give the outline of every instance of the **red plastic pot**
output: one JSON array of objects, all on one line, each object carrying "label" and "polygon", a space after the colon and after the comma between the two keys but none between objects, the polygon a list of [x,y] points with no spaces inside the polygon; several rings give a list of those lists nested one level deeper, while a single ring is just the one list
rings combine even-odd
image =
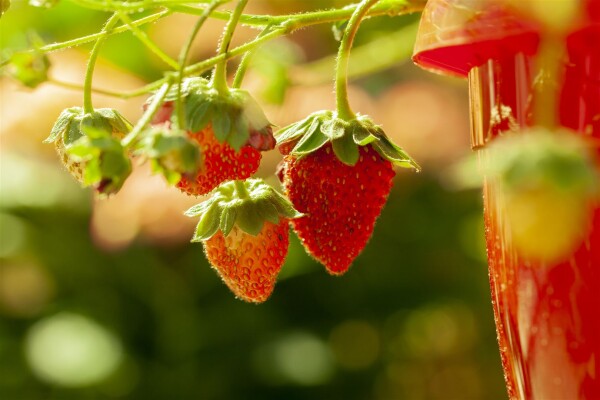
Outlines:
[{"label": "red plastic pot", "polygon": [[[561,125],[572,130],[574,134],[585,135],[600,143],[600,0],[581,1],[578,15],[563,36],[565,49],[556,80],[545,82],[535,78],[546,67],[538,52],[545,39],[543,24],[528,14],[510,7],[505,0],[430,0],[423,14],[413,60],[423,68],[447,75],[467,77],[469,82],[471,111],[471,134],[473,147],[484,153],[487,144],[506,131],[516,132],[537,124],[536,102],[541,101],[540,94],[555,96],[555,109],[546,111]],[[484,190],[485,219],[491,293],[499,344],[510,399],[600,399],[600,214],[597,208],[589,214],[588,229],[578,247],[567,257],[555,262],[543,262],[525,257],[514,249],[503,225],[506,214],[500,205],[493,184],[487,184]]]}]

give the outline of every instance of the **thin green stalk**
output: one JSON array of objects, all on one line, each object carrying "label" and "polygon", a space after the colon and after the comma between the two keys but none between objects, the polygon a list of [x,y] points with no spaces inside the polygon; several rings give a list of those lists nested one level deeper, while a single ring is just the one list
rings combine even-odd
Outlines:
[{"label": "thin green stalk", "polygon": [[[241,16],[240,20],[243,24],[257,26],[272,24],[279,26],[268,33],[227,52],[186,67],[183,75],[197,75],[214,67],[218,62],[241,55],[264,43],[277,37],[285,35],[302,28],[323,23],[330,23],[348,19],[355,10],[357,6],[349,6],[338,10],[330,10],[293,15],[288,15],[272,17],[266,16]],[[426,0],[411,0],[403,2],[385,2],[377,4],[370,9],[368,16],[371,17],[385,15],[399,15],[421,11],[425,4]],[[203,8],[176,6],[169,10],[165,10],[140,19],[133,22],[134,26],[138,26],[155,21],[169,14],[173,11],[180,11],[192,14],[198,15],[204,12]],[[100,32],[85,37],[66,42],[52,44],[41,48],[41,52],[50,52],[87,43],[100,37]],[[122,98],[131,98],[144,95],[159,88],[166,82],[168,78],[163,78],[128,92],[123,93]],[[231,13],[215,11],[210,16],[221,19],[228,19]],[[111,33],[120,33],[128,30],[127,26],[121,26],[114,29]],[[5,61],[2,65],[9,62]]]},{"label": "thin green stalk", "polygon": [[115,13],[106,22],[101,32],[102,34],[98,39],[91,51],[86,70],[84,85],[84,113],[92,113],[94,110],[92,103],[92,82],[94,69],[98,55],[103,44],[112,28],[119,20],[119,14]]},{"label": "thin green stalk", "polygon": [[179,69],[179,64],[165,53],[148,37],[146,33],[137,27],[133,25],[132,21],[126,13],[119,11],[119,16],[123,23],[129,27],[131,31],[137,39],[141,42],[151,51],[161,59],[161,60],[174,69]]},{"label": "thin green stalk", "polygon": [[177,91],[178,93],[175,108],[175,119],[174,124],[181,129],[185,129],[185,119],[184,110],[182,103],[181,88],[186,64],[195,38],[198,32],[211,14],[217,7],[229,1],[230,0],[213,0],[210,5],[206,7],[202,15],[200,16],[180,53],[178,63]]},{"label": "thin green stalk", "polygon": [[[218,53],[220,55],[222,54],[226,56],[228,52],[230,43],[234,32],[244,8],[249,0],[239,0],[226,26],[219,46]],[[227,82],[227,56],[224,60],[217,63],[213,74],[211,83],[216,90],[221,93],[225,93],[228,91]]]},{"label": "thin green stalk", "polygon": [[129,147],[139,135],[143,130],[151,121],[158,109],[163,103],[164,99],[169,91],[173,83],[169,82],[162,86],[160,90],[155,94],[152,101],[148,107],[145,111],[143,115],[138,121],[134,127],[129,133],[122,141],[122,145],[125,147]]},{"label": "thin green stalk", "polygon": [[[50,44],[39,48],[15,53],[20,54],[30,53],[34,51],[46,54],[85,44],[97,40],[107,33],[99,32],[68,41]],[[137,27],[146,24],[154,22],[159,19],[172,13],[172,10],[164,10],[154,14],[141,18],[132,22],[132,26]],[[128,26],[123,25],[113,29],[112,31],[106,34],[111,35],[126,32],[130,30]],[[10,59],[4,59],[0,64],[1,67],[10,63]]]},{"label": "thin green stalk", "polygon": [[363,0],[352,15],[344,32],[342,40],[339,47],[336,69],[335,92],[336,90],[336,106],[338,117],[347,120],[355,119],[356,117],[350,106],[348,96],[347,86],[348,74],[349,57],[353,42],[361,22],[367,13],[370,7],[380,0]]},{"label": "thin green stalk", "polygon": [[[68,89],[80,91],[84,91],[84,86],[81,84],[69,82],[58,80],[54,78],[49,78],[48,81],[49,83]],[[96,88],[92,87],[91,90],[94,93],[100,94],[113,97],[119,98],[123,98],[123,99],[127,98],[128,94],[124,92],[120,92],[103,89]]]},{"label": "thin green stalk", "polygon": [[[276,37],[289,33],[289,28],[285,27],[271,31],[270,33],[262,37],[246,43],[230,51],[225,54],[221,54],[189,66],[185,68],[184,73],[185,76],[192,75],[197,75],[214,67],[220,61],[233,58],[242,54],[252,49],[256,46],[268,41]],[[158,89],[160,86],[166,82],[167,78],[163,78],[126,93],[127,98],[136,97]]]},{"label": "thin green stalk", "polygon": [[237,194],[240,199],[245,199],[249,197],[249,194],[243,180],[236,180],[234,181],[235,189]]},{"label": "thin green stalk", "polygon": [[[237,69],[232,85],[233,88],[240,88],[246,72],[249,65],[252,57],[254,53],[258,47],[254,47],[253,49],[245,53]],[[269,31],[271,27],[267,26],[257,37],[258,38],[265,36]]]}]

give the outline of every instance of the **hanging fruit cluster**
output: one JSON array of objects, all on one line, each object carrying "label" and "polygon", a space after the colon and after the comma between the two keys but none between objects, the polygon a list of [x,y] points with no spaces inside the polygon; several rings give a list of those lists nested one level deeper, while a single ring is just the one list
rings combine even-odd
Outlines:
[{"label": "hanging fruit cluster", "polygon": [[[142,117],[133,125],[115,109],[95,109],[92,104],[92,79],[95,63],[104,41],[118,26],[119,21],[131,29],[132,21],[123,10],[127,3],[120,4],[98,35],[90,55],[85,81],[83,107],[72,107],[61,112],[46,142],[54,144],[62,163],[83,186],[91,186],[101,197],[118,192],[132,171],[132,162],[150,162],[153,172],[162,174],[168,183],[191,196],[208,196],[207,200],[189,209],[185,215],[199,219],[192,242],[202,242],[207,259],[233,293],[242,300],[259,303],[265,301],[273,291],[277,276],[285,261],[289,244],[289,225],[295,230],[306,250],[333,275],[344,274],[367,243],[391,189],[395,166],[419,170],[417,163],[388,139],[383,130],[368,117],[354,113],[350,108],[346,86],[349,54],[354,37],[362,20],[369,15],[400,14],[420,9],[424,2],[362,0],[359,4],[341,9],[314,13],[317,21],[327,21],[333,15],[346,24],[341,37],[336,69],[336,110],[318,112],[276,132],[259,105],[249,92],[239,88],[251,50],[250,45],[239,67],[233,87],[227,86],[226,61],[235,55],[228,49],[232,36],[243,15],[247,0],[239,0],[234,10],[226,14],[228,20],[213,64],[214,68],[211,79],[193,75],[202,71],[186,64],[193,39],[203,24],[225,1],[203,2],[201,14],[191,36],[174,65],[178,71],[165,74],[164,78],[147,86],[152,92],[145,103]],[[46,79],[47,59],[42,45],[27,55],[24,63],[22,54],[14,54],[9,63],[13,75],[32,87]],[[262,152],[273,150],[277,145],[283,158],[277,173],[283,185],[284,195],[260,179],[253,178],[261,162]],[[255,46],[267,38],[283,35],[301,27],[302,19],[289,17],[267,25],[251,44]]]}]

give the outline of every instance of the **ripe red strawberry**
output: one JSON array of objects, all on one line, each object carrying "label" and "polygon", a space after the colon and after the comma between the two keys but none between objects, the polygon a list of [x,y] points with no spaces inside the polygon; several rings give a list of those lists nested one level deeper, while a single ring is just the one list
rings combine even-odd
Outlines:
[{"label": "ripe red strawberry", "polygon": [[215,137],[210,124],[200,131],[192,133],[188,132],[189,137],[198,144],[201,150],[202,158],[203,162],[196,175],[190,177],[183,175],[181,179],[176,185],[180,190],[191,195],[203,195],[211,191],[220,184],[229,180],[246,179],[252,176],[257,170],[260,164],[261,158],[260,152],[249,145],[243,146],[238,153],[228,143],[220,143]]},{"label": "ripe red strawberry", "polygon": [[[198,144],[202,154],[202,161],[199,169],[195,175],[184,175],[176,185],[182,191],[191,195],[203,195],[208,193],[220,184],[228,180],[236,180],[249,178],[257,171],[261,158],[260,151],[271,150],[275,145],[271,126],[257,104],[247,92],[237,89],[231,89],[227,94],[217,93],[204,78],[187,79],[182,86],[182,105],[184,112],[186,133],[191,140]],[[170,94],[154,116],[152,123],[170,125],[175,106],[175,92]]]},{"label": "ripe red strawberry", "polygon": [[279,224],[274,224],[267,221],[258,235],[254,236],[247,233],[235,226],[226,238],[220,231],[212,237],[204,242],[205,253],[210,264],[217,270],[223,281],[237,297],[249,302],[264,302],[273,291],[277,276],[285,260],[289,244],[289,229],[288,220],[280,217]]},{"label": "ripe red strawberry", "polygon": [[203,242],[207,259],[233,293],[242,300],[259,303],[265,301],[273,291],[277,276],[284,262],[289,247],[289,220],[300,215],[286,198],[259,179],[251,179],[244,181],[227,182],[221,185],[214,191],[210,199],[193,207],[186,212],[187,216],[200,217],[193,241]]},{"label": "ripe red strawberry", "polygon": [[385,203],[392,186],[392,180],[395,174],[391,162],[384,159],[369,145],[360,148],[360,156],[358,161],[353,167],[342,163],[335,155],[329,143],[314,152],[301,158],[288,154],[284,159],[284,183],[287,194],[296,209],[306,215],[292,221],[292,225],[308,252],[325,266],[331,274],[341,274],[346,272],[350,265],[363,249],[371,236],[375,222]]},{"label": "ripe red strawberry", "polygon": [[324,265],[331,274],[339,275],[345,273],[351,264],[364,248],[372,233],[376,219],[380,214],[391,188],[394,175],[393,164],[418,169],[418,165],[401,149],[390,142],[381,129],[365,117],[358,117],[351,121],[340,120],[332,112],[319,112],[277,133],[280,150],[285,156],[278,174],[293,205],[303,216],[292,221],[292,225],[308,253]]}]

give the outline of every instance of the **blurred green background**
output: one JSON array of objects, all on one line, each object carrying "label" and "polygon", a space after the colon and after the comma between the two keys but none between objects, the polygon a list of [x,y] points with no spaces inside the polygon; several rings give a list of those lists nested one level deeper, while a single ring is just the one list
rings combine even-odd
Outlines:
[{"label": "blurred green background", "polygon": [[[59,399],[506,399],[495,335],[486,268],[480,193],[453,191],[443,184],[444,173],[454,161],[469,152],[465,83],[431,76],[412,67],[409,58],[418,15],[368,20],[359,34],[353,66],[358,69],[350,92],[355,110],[373,115],[393,138],[426,167],[420,175],[398,170],[394,188],[369,244],[344,277],[332,277],[306,254],[293,234],[289,254],[273,296],[262,306],[250,305],[235,299],[204,259],[201,245],[188,243],[193,224],[180,214],[199,199],[188,199],[140,166],[122,192],[108,200],[96,200],[89,191],[80,189],[59,164],[51,146],[40,144],[62,108],[80,104],[80,92],[49,83],[28,91],[6,77],[1,77],[0,152],[0,400]],[[256,93],[273,122],[282,125],[331,104],[332,55],[337,47],[329,26],[308,29],[261,48],[251,68],[245,86]],[[48,10],[30,7],[24,2],[15,2],[0,22],[0,36],[3,56],[28,46],[26,33],[34,28],[46,42],[62,41],[99,30],[107,14],[87,11],[65,1]],[[165,67],[129,33],[109,39],[94,81],[102,88],[132,89],[161,76]],[[147,28],[148,35],[174,56],[195,18],[176,16]],[[87,47],[52,54],[51,80],[81,83]],[[249,12],[275,14],[349,4],[343,1],[279,1],[251,0]],[[199,60],[213,54],[222,22],[206,26],[192,57]],[[125,101],[97,95],[95,105],[119,107],[132,121],[140,117],[143,98]],[[266,156],[260,174],[277,184],[272,174],[280,157],[274,152]],[[241,29],[238,44],[253,32]]]}]

